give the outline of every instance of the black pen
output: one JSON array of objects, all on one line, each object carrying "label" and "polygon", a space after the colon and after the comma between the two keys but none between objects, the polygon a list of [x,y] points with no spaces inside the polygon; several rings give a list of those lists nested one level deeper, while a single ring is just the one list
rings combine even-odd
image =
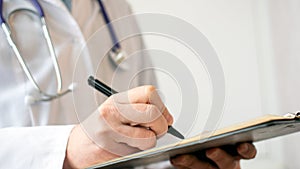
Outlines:
[{"label": "black pen", "polygon": [[[88,84],[105,95],[108,97],[109,97],[114,94],[118,93],[118,92],[112,89],[108,86],[100,81],[96,79],[92,76],[91,75],[88,79]],[[181,133],[171,126],[169,126],[168,129],[168,133],[172,134],[172,135],[181,139],[184,139],[184,137]]]}]

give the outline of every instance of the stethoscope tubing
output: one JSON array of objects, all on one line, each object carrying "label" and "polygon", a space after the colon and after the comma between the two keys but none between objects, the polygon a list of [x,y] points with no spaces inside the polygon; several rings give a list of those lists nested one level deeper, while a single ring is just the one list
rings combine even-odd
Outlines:
[{"label": "stethoscope tubing", "polygon": [[1,9],[0,18],[0,24],[6,23],[5,22],[5,20],[3,16],[3,11],[2,13],[3,9],[3,0],[0,0],[0,11]]},{"label": "stethoscope tubing", "polygon": [[40,17],[44,17],[44,15],[45,17],[44,12],[41,6],[37,0],[31,0],[32,3],[35,7],[38,12]]},{"label": "stethoscope tubing", "polygon": [[[56,94],[50,94],[43,91],[35,80],[32,74],[12,38],[10,28],[3,16],[3,0],[0,0],[0,23],[3,30],[7,38],[8,42],[16,56],[21,66],[27,77],[38,91],[42,95],[38,101],[50,101],[66,94],[72,91],[74,89],[68,89],[62,92],[62,81],[61,72],[58,63],[54,48],[47,25],[44,12],[40,4],[37,0],[30,0],[34,7],[35,7],[36,11],[30,11],[38,15],[40,18],[43,34],[47,44],[54,67],[55,72],[57,81],[57,90]],[[108,26],[110,35],[112,39],[113,45],[114,45],[111,51],[111,57],[116,64],[120,64],[126,57],[125,52],[121,50],[121,46],[120,45],[114,29],[110,21],[110,19],[104,5],[101,0],[98,0],[99,6],[104,19],[107,26]]]},{"label": "stethoscope tubing", "polygon": [[105,7],[103,3],[102,4],[102,0],[98,0],[99,6],[101,11],[99,12],[102,12],[104,20],[109,29],[109,32],[113,42],[113,49],[112,47],[113,52],[118,52],[121,48],[121,46],[120,45],[114,29],[111,23],[110,24],[110,19],[107,12]]},{"label": "stethoscope tubing", "polygon": [[40,18],[43,34],[47,44],[54,67],[55,72],[57,81],[57,93],[55,94],[49,94],[43,91],[42,90],[37,83],[33,77],[33,76],[24,60],[19,51],[11,36],[11,32],[10,29],[3,16],[3,0],[0,0],[1,20],[1,26],[5,34],[9,44],[14,52],[24,72],[27,77],[31,82],[36,89],[44,96],[41,100],[51,100],[61,96],[69,92],[69,89],[65,91],[62,91],[62,79],[61,75],[60,70],[55,52],[51,39],[49,32],[47,28],[46,22],[44,17],[44,13],[40,5],[37,0],[31,0],[32,3],[35,7]]}]

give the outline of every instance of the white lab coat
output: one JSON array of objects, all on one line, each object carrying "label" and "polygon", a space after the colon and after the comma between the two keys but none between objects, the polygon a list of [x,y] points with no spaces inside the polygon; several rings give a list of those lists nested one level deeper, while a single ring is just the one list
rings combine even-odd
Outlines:
[{"label": "white lab coat", "polygon": [[[77,87],[73,92],[53,101],[34,104],[27,103],[26,96],[37,94],[33,86],[26,77],[8,43],[1,28],[0,33],[0,75],[1,79],[0,88],[1,95],[0,100],[0,168],[62,168],[68,137],[73,126],[83,120],[90,114],[104,101],[105,97],[97,93],[87,85],[87,79],[89,75],[95,75],[106,83],[111,84],[119,91],[128,89],[128,84],[132,87],[144,84],[155,84],[153,72],[148,71],[134,78],[126,75],[131,75],[150,64],[150,60],[143,56],[134,58],[131,62],[130,69],[125,69],[114,75],[115,66],[107,56],[101,57],[99,50],[110,47],[112,43],[108,33],[104,36],[94,34],[104,23],[97,0],[73,0],[71,14],[60,0],[40,0],[45,16],[58,59],[63,79],[63,88],[67,89],[69,84],[76,83]],[[56,91],[56,80],[52,62],[42,35],[42,31],[37,16],[32,13],[23,10],[16,12],[19,9],[33,9],[31,4],[27,1],[21,0],[5,0],[4,5],[4,16],[7,20],[12,21],[12,32],[19,49],[38,83],[45,90],[51,92]],[[106,0],[105,5],[112,20],[128,15],[131,11],[125,0]],[[143,49],[143,44],[140,37],[134,37],[123,41],[121,45],[129,55],[134,52]],[[117,33],[128,30],[139,30],[133,19],[132,23],[125,23],[122,28],[115,28]],[[8,20],[7,17],[12,11],[16,11]],[[89,41],[87,49],[83,46]]]}]

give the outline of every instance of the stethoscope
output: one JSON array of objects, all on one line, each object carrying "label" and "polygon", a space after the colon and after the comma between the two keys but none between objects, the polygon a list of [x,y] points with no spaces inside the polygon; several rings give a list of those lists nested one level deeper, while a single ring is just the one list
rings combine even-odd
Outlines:
[{"label": "stethoscope", "polygon": [[[44,102],[51,101],[67,94],[74,90],[75,86],[73,83],[69,86],[67,90],[62,91],[62,81],[61,72],[58,63],[57,59],[48,29],[46,24],[44,12],[41,6],[37,0],[30,0],[30,1],[38,12],[28,9],[27,10],[38,15],[39,15],[42,27],[44,37],[46,41],[49,51],[54,67],[57,83],[57,90],[55,94],[50,94],[43,91],[34,78],[32,74],[19,51],[11,35],[11,31],[9,26],[6,22],[3,16],[3,0],[0,0],[0,20],[1,26],[4,32],[9,44],[17,58],[17,59],[30,82],[32,83],[35,89],[39,92],[40,96],[38,98],[29,95],[24,99],[27,103],[31,104],[39,102]],[[106,23],[108,27],[111,38],[114,45],[109,53],[110,57],[115,64],[118,65],[126,58],[126,54],[122,50],[117,38],[116,34],[111,24],[110,25],[110,20],[107,13],[105,8],[101,0],[98,0],[101,12]]]}]

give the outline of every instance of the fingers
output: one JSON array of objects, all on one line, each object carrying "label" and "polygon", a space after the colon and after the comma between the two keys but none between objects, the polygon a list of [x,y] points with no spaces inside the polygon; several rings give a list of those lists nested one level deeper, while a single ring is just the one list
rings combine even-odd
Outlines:
[{"label": "fingers", "polygon": [[230,155],[223,150],[219,148],[214,148],[206,151],[206,156],[210,159],[215,162],[219,169],[240,169],[240,161],[234,157]]},{"label": "fingers", "polygon": [[[100,132],[98,137],[93,137],[93,142],[101,148],[110,153],[116,155],[120,157],[123,156],[141,151],[141,149],[136,146],[128,146],[130,145],[124,142],[126,141],[123,141],[119,138],[124,138],[124,135],[121,135],[121,134],[114,131],[109,131],[105,132]],[[130,143],[132,142],[134,141],[130,141]],[[103,135],[104,133],[105,135],[105,136]],[[140,146],[139,144],[138,146]]]},{"label": "fingers", "polygon": [[155,147],[156,143],[156,136],[154,132],[150,130],[144,128],[136,127],[132,127],[124,125],[120,127],[119,128],[117,132],[115,132],[114,137],[115,142],[120,143],[124,143],[131,147],[134,147],[140,150],[146,150]]},{"label": "fingers", "polygon": [[144,123],[148,123],[153,121],[159,118],[159,117],[163,117],[161,112],[160,111],[155,105],[147,104],[114,104],[110,106],[114,106],[121,115],[129,121],[126,123],[132,123],[132,124],[136,123],[137,124]]},{"label": "fingers", "polygon": [[160,136],[166,133],[168,129],[168,124],[166,120],[155,106],[146,104],[134,104],[128,105],[118,104],[108,105],[110,104],[105,104],[100,106],[99,110],[101,116],[112,129],[116,129],[121,125],[127,125],[133,127],[141,127],[149,129],[154,132],[155,136]]},{"label": "fingers", "polygon": [[146,104],[150,104],[154,105],[159,109],[162,114],[166,119],[169,125],[173,124],[173,118],[166,107],[165,106],[157,92],[155,87],[153,86],[140,86],[142,87],[138,87],[125,92],[123,92],[113,95],[110,99],[111,101],[115,103],[126,104],[131,104],[135,103],[139,104],[141,103]]},{"label": "fingers", "polygon": [[153,86],[142,86],[125,92],[113,95],[101,105],[95,115],[91,115],[88,119],[83,122],[87,129],[87,132],[96,144],[103,149],[117,155],[122,156],[135,152],[152,148],[156,145],[156,139],[168,131],[168,126],[173,123],[173,119],[160,98]]},{"label": "fingers", "polygon": [[125,124],[130,124],[133,126],[140,126],[151,129],[155,134],[156,136],[160,136],[166,133],[168,129],[168,123],[167,121],[157,107],[153,105],[145,104],[131,104],[133,105],[128,105],[118,106],[123,108],[120,109],[125,109],[129,110],[130,109],[135,109],[132,111],[123,111],[119,109],[125,117],[120,119],[124,125]]},{"label": "fingers", "polygon": [[147,85],[149,86],[142,86],[134,88],[124,92],[120,92],[120,93],[114,95],[114,101],[124,104],[137,103],[157,103],[157,106],[161,108],[163,107],[163,105],[160,99],[158,100],[156,100],[158,95],[156,91],[156,88],[153,86]]},{"label": "fingers", "polygon": [[217,166],[217,167],[213,165],[208,162],[199,160],[196,156],[192,155],[182,155],[173,159],[171,159],[171,163],[177,168],[183,168],[196,169],[200,168],[207,169],[240,169],[240,164],[239,159],[237,159],[226,153],[226,152],[219,148],[215,148],[206,151],[206,156],[214,162]]},{"label": "fingers", "polygon": [[[107,131],[111,131],[105,135],[109,135],[111,140],[117,143],[121,143],[140,150],[144,150],[152,148],[156,145],[156,141],[157,137],[166,133],[168,129],[168,125],[166,120],[155,106],[147,104],[130,104],[132,105],[124,104],[102,104],[99,108],[100,113],[100,117],[99,122],[103,121],[108,125],[105,125],[111,128]],[[114,150],[114,152],[118,152],[118,154],[126,155],[131,149],[124,151],[120,150]],[[106,145],[111,143],[105,142],[106,147],[109,147]],[[121,110],[124,113],[120,113]],[[104,140],[102,138],[100,141]],[[101,143],[102,146],[104,143]],[[125,117],[131,118],[129,119]],[[126,117],[122,116],[125,115]]]},{"label": "fingers", "polygon": [[[152,148],[156,145],[156,136],[155,132],[144,127],[139,127],[131,126],[126,124],[122,124],[119,119],[120,119],[119,114],[112,111],[110,106],[103,106],[105,107],[100,109],[91,115],[84,121],[81,124],[86,133],[98,147],[106,152],[120,156],[123,156],[137,152],[147,149]],[[99,117],[99,111],[105,111],[104,113],[100,113]]]},{"label": "fingers", "polygon": [[183,155],[176,157],[172,159],[171,160],[172,165],[173,165],[178,169],[201,169],[199,168],[208,169],[216,169],[216,168],[207,162],[201,161],[195,156],[191,155]]},{"label": "fingers", "polygon": [[200,168],[207,169],[240,169],[240,159],[251,159],[255,157],[257,152],[257,151],[254,145],[250,143],[242,143],[237,146],[237,150],[239,154],[238,156],[233,156],[229,154],[225,151],[220,148],[214,148],[206,151],[206,156],[216,164],[216,166],[212,165],[208,162],[199,160],[196,156],[192,155],[182,155],[177,157],[173,159],[171,159],[171,163],[178,169],[186,169],[184,168],[192,169],[196,169]]},{"label": "fingers", "polygon": [[239,154],[242,157],[240,158],[246,159],[250,159],[255,158],[255,157],[257,153],[257,151],[254,145],[250,143],[242,143],[237,146],[237,150]]}]

